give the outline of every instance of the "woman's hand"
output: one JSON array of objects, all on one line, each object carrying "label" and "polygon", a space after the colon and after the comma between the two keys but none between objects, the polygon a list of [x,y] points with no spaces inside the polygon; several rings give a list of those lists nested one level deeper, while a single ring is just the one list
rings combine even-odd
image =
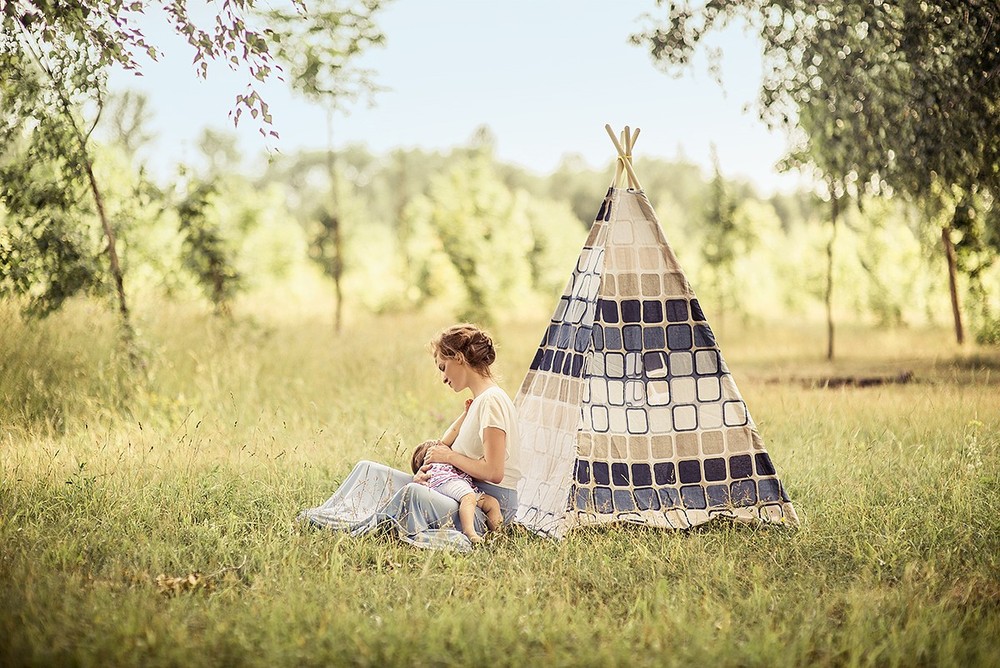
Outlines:
[{"label": "woman's hand", "polygon": [[464,410],[464,415],[467,415],[470,408],[474,400],[473,398],[469,398],[465,401]]},{"label": "woman's hand", "polygon": [[413,477],[413,481],[419,484],[426,485],[428,484],[430,477],[429,468],[430,470],[430,465],[425,463]]},{"label": "woman's hand", "polygon": [[433,463],[452,463],[452,456],[454,453],[450,447],[440,442],[436,445],[428,449],[425,455],[424,461],[425,465]]}]

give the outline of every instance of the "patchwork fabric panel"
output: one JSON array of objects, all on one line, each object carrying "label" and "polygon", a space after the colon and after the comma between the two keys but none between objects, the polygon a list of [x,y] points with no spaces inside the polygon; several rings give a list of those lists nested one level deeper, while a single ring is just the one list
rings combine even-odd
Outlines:
[{"label": "patchwork fabric panel", "polygon": [[610,192],[602,205],[590,234],[515,400],[522,446],[521,458],[524,477],[519,486],[519,507],[515,520],[541,534],[561,537],[567,529],[567,500],[573,481],[573,466],[577,458],[581,403],[583,398],[585,365],[592,352],[593,331],[605,257],[604,250],[598,242],[610,211]]},{"label": "patchwork fabric panel", "polygon": [[[647,523],[662,527],[687,528],[720,516],[741,520],[796,524],[798,520],[696,297],[664,237],[649,202],[642,192],[611,189],[602,205],[574,273],[538,349],[517,398],[527,473],[519,491],[520,507],[517,520],[537,532],[559,536],[574,525],[621,521]],[[569,403],[574,410],[572,419],[566,412]]]}]

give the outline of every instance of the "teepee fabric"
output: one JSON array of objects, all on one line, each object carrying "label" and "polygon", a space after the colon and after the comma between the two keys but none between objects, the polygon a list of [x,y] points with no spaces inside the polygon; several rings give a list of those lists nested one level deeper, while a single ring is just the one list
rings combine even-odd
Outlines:
[{"label": "teepee fabric", "polygon": [[516,397],[526,473],[518,488],[519,504],[516,521],[537,533],[560,538],[573,526],[615,522],[634,522],[669,528],[688,528],[721,516],[737,520],[795,525],[799,522],[695,295],[664,236],[650,203],[642,191],[612,187],[604,200],[567,286]]}]

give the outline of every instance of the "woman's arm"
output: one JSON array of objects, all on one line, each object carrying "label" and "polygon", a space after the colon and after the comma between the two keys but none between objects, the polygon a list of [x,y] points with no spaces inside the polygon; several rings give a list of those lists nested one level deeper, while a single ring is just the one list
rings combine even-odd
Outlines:
[{"label": "woman's arm", "polygon": [[465,403],[465,410],[452,424],[442,437],[441,436],[440,442],[447,446],[453,445],[459,433],[460,429],[466,418],[473,399],[468,399]]},{"label": "woman's arm", "polygon": [[463,454],[454,451],[449,447],[443,445],[435,446],[429,449],[425,462],[429,463],[440,462],[451,464],[476,479],[491,483],[498,484],[504,479],[506,460],[506,433],[501,429],[494,427],[486,427],[483,431],[484,457],[480,459],[473,459]]}]

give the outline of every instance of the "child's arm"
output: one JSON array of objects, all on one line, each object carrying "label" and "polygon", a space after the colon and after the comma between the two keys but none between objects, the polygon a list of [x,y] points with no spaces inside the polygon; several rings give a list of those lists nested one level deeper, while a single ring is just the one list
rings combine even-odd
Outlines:
[{"label": "child's arm", "polygon": [[465,408],[462,414],[456,419],[445,433],[440,440],[442,444],[450,447],[455,441],[458,435],[459,431],[467,416],[469,408],[473,400],[468,398],[465,403]]}]

